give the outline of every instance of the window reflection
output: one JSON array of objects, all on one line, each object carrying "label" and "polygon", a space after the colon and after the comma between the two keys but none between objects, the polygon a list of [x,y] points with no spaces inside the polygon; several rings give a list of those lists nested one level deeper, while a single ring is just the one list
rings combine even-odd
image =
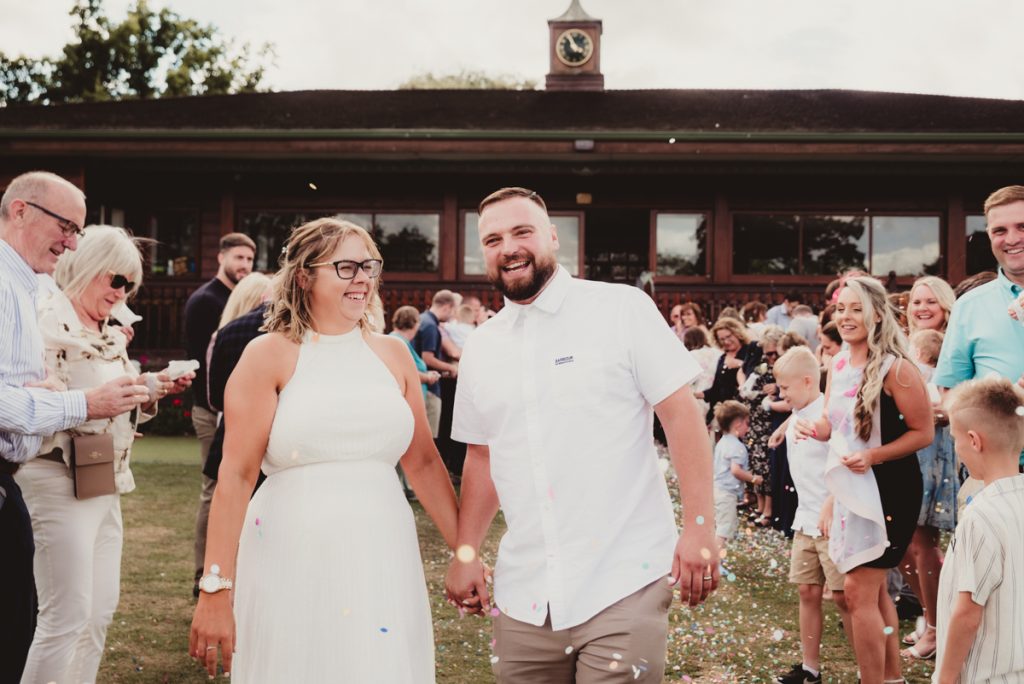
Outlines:
[{"label": "window reflection", "polygon": [[372,234],[382,254],[386,270],[390,272],[436,272],[438,267],[438,251],[440,218],[438,214],[376,214],[374,217]]},{"label": "window reflection", "polygon": [[148,258],[150,272],[155,275],[179,276],[195,276],[198,272],[196,243],[199,231],[199,216],[196,210],[172,210],[158,211],[137,219],[129,213],[129,225],[136,225],[140,227],[139,233],[157,241],[148,248]]},{"label": "window reflection", "polygon": [[748,214],[737,214],[734,218],[733,249],[733,271],[738,274],[798,274],[799,237],[799,217],[794,215]]},{"label": "window reflection", "polygon": [[386,272],[436,272],[438,261],[439,227],[440,219],[438,214],[381,214],[323,211],[319,212],[284,211],[279,212],[260,211],[243,213],[240,230],[252,237],[257,244],[257,253],[254,270],[271,271],[278,269],[281,252],[293,228],[315,219],[330,216],[353,223],[369,231],[376,241],[384,259]]},{"label": "window reflection", "polygon": [[[558,262],[574,276],[580,276],[579,250],[580,240],[580,218],[575,215],[554,215],[550,217],[556,229],[559,240]],[[465,212],[463,224],[463,276],[485,276],[486,272],[478,229],[479,216],[477,212]]]},{"label": "window reflection", "polygon": [[988,270],[996,271],[998,265],[991,249],[991,244],[987,232],[987,222],[984,215],[966,215],[966,275],[971,275]]},{"label": "window reflection", "polygon": [[832,276],[843,271],[854,268],[863,270],[867,268],[869,242],[866,217],[850,216],[804,216],[803,221],[803,273],[810,275],[825,275]]},{"label": "window reflection", "polygon": [[932,216],[921,217],[907,216],[874,216],[872,220],[873,239],[871,270],[875,275],[884,275],[894,272],[899,276],[913,276],[939,273],[941,264],[939,244],[940,234],[940,226],[938,217]]},{"label": "window reflection", "polygon": [[706,271],[706,258],[707,224],[705,214],[684,214],[658,213],[656,219],[656,275],[674,276],[704,275]]},{"label": "window reflection", "polygon": [[282,250],[293,228],[315,219],[330,215],[330,213],[286,212],[270,212],[261,211],[242,213],[240,231],[250,236],[257,244],[256,256],[253,268],[258,271],[274,271],[278,269]]}]

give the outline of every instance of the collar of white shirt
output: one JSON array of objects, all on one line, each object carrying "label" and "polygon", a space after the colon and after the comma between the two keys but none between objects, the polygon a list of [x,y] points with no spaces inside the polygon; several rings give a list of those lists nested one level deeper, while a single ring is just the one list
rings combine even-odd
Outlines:
[{"label": "collar of white shirt", "polygon": [[572,281],[572,277],[564,267],[558,265],[554,274],[532,303],[522,304],[505,297],[504,302],[505,309],[509,312],[505,315],[511,325],[515,324],[523,310],[533,306],[547,313],[556,313],[564,302]]}]

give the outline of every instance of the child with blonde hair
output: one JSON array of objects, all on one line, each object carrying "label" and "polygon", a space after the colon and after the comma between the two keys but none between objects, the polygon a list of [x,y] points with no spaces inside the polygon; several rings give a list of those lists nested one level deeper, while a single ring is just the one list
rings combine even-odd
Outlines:
[{"label": "child with blonde hair", "polygon": [[1018,469],[1018,459],[1024,444],[1024,391],[1005,378],[991,377],[961,383],[946,397],[956,452],[973,477],[986,483],[964,512],[949,545],[940,579],[937,630],[938,646],[934,682],[941,684],[960,682],[1024,681],[1024,592],[1020,589],[1024,570],[1024,480]]},{"label": "child with blonde hair", "polygon": [[828,494],[825,477],[829,446],[816,440],[796,437],[795,426],[798,420],[816,421],[824,415],[825,402],[820,387],[820,367],[818,359],[807,346],[795,346],[782,355],[774,365],[774,376],[782,398],[793,408],[792,418],[780,430],[784,430],[790,472],[798,497],[798,505],[792,527],[794,533],[790,557],[789,581],[798,586],[800,637],[803,660],[786,673],[775,678],[781,684],[814,684],[822,681],[820,650],[823,623],[822,610],[823,591],[827,586],[841,615],[844,627],[849,631],[850,623],[844,590],[844,574],[839,571],[829,555],[828,530],[821,527],[821,511]]},{"label": "child with blonde hair", "polygon": [[714,417],[723,434],[714,449],[714,472],[713,476],[716,532],[720,548],[724,548],[726,542],[736,534],[738,527],[737,503],[743,492],[742,482],[761,484],[764,478],[749,471],[749,453],[743,442],[749,431],[750,412],[747,406],[735,400],[727,400],[715,406]]}]

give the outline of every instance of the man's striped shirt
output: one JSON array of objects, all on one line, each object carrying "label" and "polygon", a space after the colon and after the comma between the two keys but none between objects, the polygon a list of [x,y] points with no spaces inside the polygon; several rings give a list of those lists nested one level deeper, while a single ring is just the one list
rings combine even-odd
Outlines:
[{"label": "man's striped shirt", "polygon": [[938,650],[935,673],[940,671],[950,625],[951,613],[960,592],[970,593],[973,602],[983,607],[983,617],[961,672],[960,681],[975,684],[991,683],[1008,684],[1024,682],[1024,548],[1024,474],[995,480],[977,494],[966,508],[950,543],[940,576],[937,617]]},{"label": "man's striped shirt", "polygon": [[85,396],[82,391],[56,392],[40,388],[26,388],[25,384],[45,379],[44,345],[37,321],[36,296],[38,281],[36,274],[10,245],[0,239],[0,329],[4,338],[0,346],[0,458],[20,464],[37,455],[43,437],[83,423],[87,415]]}]

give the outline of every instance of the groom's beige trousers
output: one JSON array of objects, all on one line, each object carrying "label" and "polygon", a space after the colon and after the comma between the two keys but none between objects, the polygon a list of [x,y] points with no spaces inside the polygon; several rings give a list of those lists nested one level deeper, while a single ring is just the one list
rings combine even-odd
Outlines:
[{"label": "groom's beige trousers", "polygon": [[499,684],[607,684],[640,681],[660,684],[664,675],[669,611],[673,595],[672,586],[663,578],[613,604],[582,624],[565,630],[553,631],[549,617],[542,627],[515,620],[501,612],[494,620],[495,656],[492,667]]}]

